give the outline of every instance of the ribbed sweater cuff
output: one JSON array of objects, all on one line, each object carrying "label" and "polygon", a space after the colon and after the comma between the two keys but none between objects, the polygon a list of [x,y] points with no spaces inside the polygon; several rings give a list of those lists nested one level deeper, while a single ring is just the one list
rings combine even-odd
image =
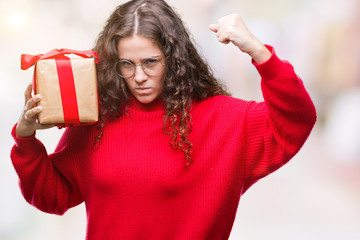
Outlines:
[{"label": "ribbed sweater cuff", "polygon": [[16,136],[16,132],[17,122],[12,129],[11,134],[15,141],[15,144],[18,150],[19,151],[24,153],[29,152],[33,152],[34,149],[37,148],[37,142],[34,133],[32,136],[26,137],[18,137]]},{"label": "ribbed sweater cuff", "polygon": [[252,60],[252,63],[256,68],[262,78],[262,79],[266,80],[267,79],[272,79],[272,76],[278,75],[279,73],[279,69],[281,69],[284,62],[277,56],[275,51],[273,47],[269,45],[265,45],[267,49],[271,52],[271,56],[268,60],[263,63],[259,64]]}]

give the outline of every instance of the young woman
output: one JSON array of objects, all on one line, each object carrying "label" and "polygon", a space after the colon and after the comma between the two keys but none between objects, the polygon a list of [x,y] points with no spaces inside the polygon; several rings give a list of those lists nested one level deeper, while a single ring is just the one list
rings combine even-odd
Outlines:
[{"label": "young woman", "polygon": [[54,153],[50,155],[35,136],[36,129],[48,127],[37,124],[36,117],[42,107],[35,107],[41,96],[31,96],[31,86],[25,92],[26,103],[24,111],[12,133],[16,143],[11,154],[13,164],[19,176],[22,193],[28,202],[43,211],[61,215],[70,208],[85,202],[88,219],[87,239],[228,239],[232,227],[240,197],[252,184],[279,168],[292,158],[299,150],[307,138],[316,120],[315,108],[301,81],[289,63],[278,58],[272,47],[266,46],[250,33],[239,16],[234,14],[223,17],[209,27],[222,44],[233,43],[241,51],[250,55],[262,79],[261,86],[265,101],[259,103],[232,98],[214,77],[206,64],[198,54],[181,20],[168,4],[162,0],[139,0],[128,2],[117,7],[99,36],[94,50],[98,52],[100,61],[97,67],[101,111],[99,124],[67,128]]}]

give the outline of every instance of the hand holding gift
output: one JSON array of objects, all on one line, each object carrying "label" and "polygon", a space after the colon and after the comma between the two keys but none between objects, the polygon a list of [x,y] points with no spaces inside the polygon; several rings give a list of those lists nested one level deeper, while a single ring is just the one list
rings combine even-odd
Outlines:
[{"label": "hand holding gift", "polygon": [[[97,84],[95,63],[98,61],[97,54],[92,51],[79,51],[67,49],[55,49],[45,54],[33,55],[22,54],[21,67],[24,71],[35,64],[33,84],[29,86],[25,93],[26,102],[24,111],[19,120],[16,133],[19,136],[30,136],[34,133],[36,129],[42,129],[55,125],[59,127],[75,126],[81,124],[89,124],[97,122],[98,118],[98,101]],[[71,54],[79,56],[76,58],[71,58],[67,56]],[[31,86],[34,91],[34,96],[31,95]]]},{"label": "hand holding gift", "polygon": [[16,136],[19,137],[28,137],[33,135],[37,129],[44,129],[49,128],[54,126],[55,125],[50,125],[40,124],[37,120],[36,122],[37,114],[41,112],[42,108],[41,106],[36,106],[36,104],[40,101],[41,97],[40,95],[36,95],[32,96],[31,91],[32,93],[32,84],[29,84],[25,92],[25,103],[24,110],[23,110],[18,122],[16,129]]}]

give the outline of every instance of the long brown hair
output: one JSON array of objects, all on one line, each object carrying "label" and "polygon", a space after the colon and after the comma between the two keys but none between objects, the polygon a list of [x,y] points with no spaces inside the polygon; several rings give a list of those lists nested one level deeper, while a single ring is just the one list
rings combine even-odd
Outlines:
[{"label": "long brown hair", "polygon": [[115,73],[115,65],[118,59],[117,45],[120,39],[137,34],[153,40],[163,52],[165,57],[166,72],[163,82],[163,89],[161,98],[165,105],[165,114],[162,126],[164,133],[170,136],[170,146],[175,149],[179,149],[184,153],[187,165],[192,163],[191,153],[192,143],[186,138],[192,130],[191,118],[189,114],[192,102],[202,100],[217,95],[229,95],[213,74],[205,62],[198,53],[181,19],[164,0],[133,0],[117,7],[108,20],[103,30],[99,35],[94,50],[98,53],[100,62],[97,66],[98,81],[100,104],[100,117],[102,121],[98,128],[100,133],[97,137],[98,142],[102,135],[101,129],[104,125],[104,116],[115,118],[120,116],[124,113],[126,104],[128,104],[130,95],[124,80]]}]

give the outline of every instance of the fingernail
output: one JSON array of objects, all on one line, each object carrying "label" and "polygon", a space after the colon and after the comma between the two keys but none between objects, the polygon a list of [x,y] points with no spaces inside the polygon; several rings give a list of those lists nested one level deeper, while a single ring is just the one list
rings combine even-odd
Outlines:
[{"label": "fingernail", "polygon": [[36,110],[42,110],[42,106],[38,106],[37,105]]},{"label": "fingernail", "polygon": [[34,98],[38,100],[39,99],[41,99],[41,95],[39,94],[35,95]]}]

